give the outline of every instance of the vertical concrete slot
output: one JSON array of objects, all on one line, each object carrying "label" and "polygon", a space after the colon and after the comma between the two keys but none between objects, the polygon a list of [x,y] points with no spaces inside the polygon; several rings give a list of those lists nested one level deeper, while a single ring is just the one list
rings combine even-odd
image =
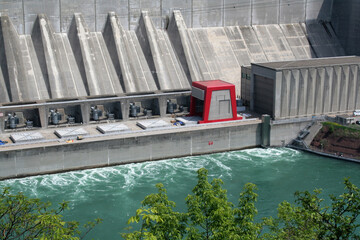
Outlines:
[{"label": "vertical concrete slot", "polygon": [[264,114],[266,115],[262,115],[262,120],[261,137],[261,146],[266,147],[270,146],[270,115]]}]

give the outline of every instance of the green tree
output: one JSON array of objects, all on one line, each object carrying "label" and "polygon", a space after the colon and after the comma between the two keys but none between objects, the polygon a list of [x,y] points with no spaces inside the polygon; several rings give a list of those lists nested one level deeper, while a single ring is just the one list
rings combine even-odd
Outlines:
[{"label": "green tree", "polygon": [[237,237],[235,233],[235,219],[233,211],[233,203],[228,202],[226,189],[222,189],[223,181],[220,179],[214,179],[210,184],[208,181],[208,171],[203,168],[198,170],[198,182],[192,191],[194,195],[188,195],[186,200],[190,222],[189,227],[189,232],[188,239],[234,239]]},{"label": "green tree", "polygon": [[344,239],[360,239],[360,235],[357,231],[360,225],[358,219],[360,212],[360,197],[359,188],[350,182],[349,179],[344,179],[345,192],[339,196],[330,195],[331,205],[323,205],[324,199],[319,197],[321,190],[314,190],[314,194],[307,191],[295,193],[295,202],[297,206],[291,204],[285,201],[279,205],[278,212],[278,219],[269,218],[264,221],[272,232],[265,236],[269,239]]},{"label": "green tree", "polygon": [[173,211],[176,205],[174,201],[169,201],[166,190],[162,184],[157,184],[158,193],[146,196],[142,203],[142,207],[137,210],[135,215],[129,219],[128,224],[136,222],[136,223],[141,222],[141,229],[130,233],[121,234],[125,239],[164,239],[168,240],[173,239],[182,239],[184,235],[186,226],[186,214],[181,213]]},{"label": "green tree", "polygon": [[14,239],[18,240],[22,239],[61,240],[67,239],[72,240],[83,239],[87,234],[95,225],[101,221],[100,219],[95,220],[95,222],[90,222],[84,226],[85,230],[82,234],[79,229],[79,223],[74,221],[64,221],[62,216],[60,214],[68,208],[68,203],[66,202],[61,203],[57,209],[52,209],[50,203],[45,203],[37,199],[28,198],[23,193],[11,194],[9,188],[4,188],[0,196],[0,239],[5,240],[9,240]]},{"label": "green tree", "polygon": [[256,185],[251,183],[247,183],[244,187],[242,192],[240,194],[238,208],[234,209],[236,229],[237,234],[242,237],[240,239],[247,240],[258,239],[260,234],[263,227],[263,223],[255,223],[254,219],[258,212],[255,206],[256,201],[258,196],[255,192],[257,189]]},{"label": "green tree", "polygon": [[[204,169],[198,169],[198,182],[192,191],[193,194],[187,196],[186,201],[188,209],[187,213],[179,213],[174,211],[175,203],[168,200],[163,184],[157,184],[158,193],[147,196],[142,203],[143,207],[137,210],[136,215],[129,219],[129,223],[142,221],[141,230],[121,235],[127,239],[190,239],[194,240],[203,239],[239,239],[244,240],[265,239],[278,240],[289,239],[293,240],[314,239],[335,239],[339,240],[352,239],[360,239],[358,229],[360,225],[358,218],[360,211],[360,193],[358,188],[347,179],[344,180],[345,189],[344,193],[337,197],[332,195],[330,197],[331,205],[325,205],[324,199],[320,198],[321,190],[316,190],[312,193],[307,191],[295,193],[295,205],[285,201],[279,204],[277,217],[265,218],[258,222],[254,221],[258,211],[255,206],[257,199],[256,188],[255,184],[247,183],[240,194],[238,206],[236,208],[227,198],[227,191],[222,188],[223,182],[219,179],[213,179],[209,184],[208,177],[208,171]],[[263,228],[267,230],[262,233]]]}]

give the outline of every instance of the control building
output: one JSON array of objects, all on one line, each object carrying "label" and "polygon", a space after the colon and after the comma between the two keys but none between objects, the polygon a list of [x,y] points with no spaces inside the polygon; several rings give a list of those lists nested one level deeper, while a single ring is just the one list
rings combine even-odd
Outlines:
[{"label": "control building", "polygon": [[306,60],[263,63],[252,64],[251,69],[251,109],[257,112],[269,114],[275,119],[293,118],[347,113],[351,113],[356,109],[360,109],[360,80],[359,75],[360,57],[354,56],[350,57],[322,58]]}]

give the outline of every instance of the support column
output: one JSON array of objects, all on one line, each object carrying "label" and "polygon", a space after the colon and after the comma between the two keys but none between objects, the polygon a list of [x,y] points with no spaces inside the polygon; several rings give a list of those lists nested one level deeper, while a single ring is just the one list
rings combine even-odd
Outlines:
[{"label": "support column", "polygon": [[81,111],[83,124],[88,124],[90,119],[90,104],[88,103],[82,103],[81,106]]},{"label": "support column", "polygon": [[166,116],[167,108],[167,97],[163,96],[161,96],[158,98],[159,106],[159,112],[161,117],[165,117]]},{"label": "support column", "polygon": [[4,112],[0,112],[0,134],[4,133],[5,127],[5,114]]},{"label": "support column", "polygon": [[129,120],[129,107],[130,101],[126,99],[127,100],[121,100],[120,102],[121,110],[122,120],[125,121]]},{"label": "support column", "polygon": [[48,120],[49,108],[45,106],[41,106],[41,108],[40,106],[38,110],[39,112],[39,116],[40,120],[41,128],[48,128]]},{"label": "support column", "polygon": [[269,147],[270,145],[270,115],[264,114],[266,115],[262,115],[262,119],[261,136],[261,146],[265,147]]}]

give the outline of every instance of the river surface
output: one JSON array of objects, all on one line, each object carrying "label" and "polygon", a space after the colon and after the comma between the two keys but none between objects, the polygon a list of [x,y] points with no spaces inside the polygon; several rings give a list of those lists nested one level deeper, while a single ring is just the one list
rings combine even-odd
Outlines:
[{"label": "river surface", "polygon": [[250,182],[255,183],[258,187],[259,196],[257,206],[259,213],[258,217],[275,216],[277,205],[284,200],[293,202],[293,195],[296,190],[311,190],[322,187],[325,197],[329,194],[338,195],[344,191],[343,179],[348,176],[355,185],[360,186],[360,164],[351,163],[323,157],[284,148],[262,149],[257,148],[245,150],[182,158],[134,164],[49,175],[31,177],[4,181],[0,182],[0,186],[10,186],[15,193],[21,191],[30,197],[34,197],[51,202],[55,205],[63,200],[69,201],[71,209],[64,213],[67,220],[76,220],[84,223],[97,217],[104,218],[103,223],[97,226],[90,235],[90,239],[121,239],[120,233],[125,231],[127,219],[133,215],[146,195],[156,192],[155,184],[160,182],[164,184],[168,191],[169,199],[177,202],[177,211],[185,210],[185,198],[196,184],[196,171],[203,166],[209,170],[209,178],[221,178],[224,182],[224,188],[228,190],[228,199],[236,205],[239,195],[245,183]]}]

